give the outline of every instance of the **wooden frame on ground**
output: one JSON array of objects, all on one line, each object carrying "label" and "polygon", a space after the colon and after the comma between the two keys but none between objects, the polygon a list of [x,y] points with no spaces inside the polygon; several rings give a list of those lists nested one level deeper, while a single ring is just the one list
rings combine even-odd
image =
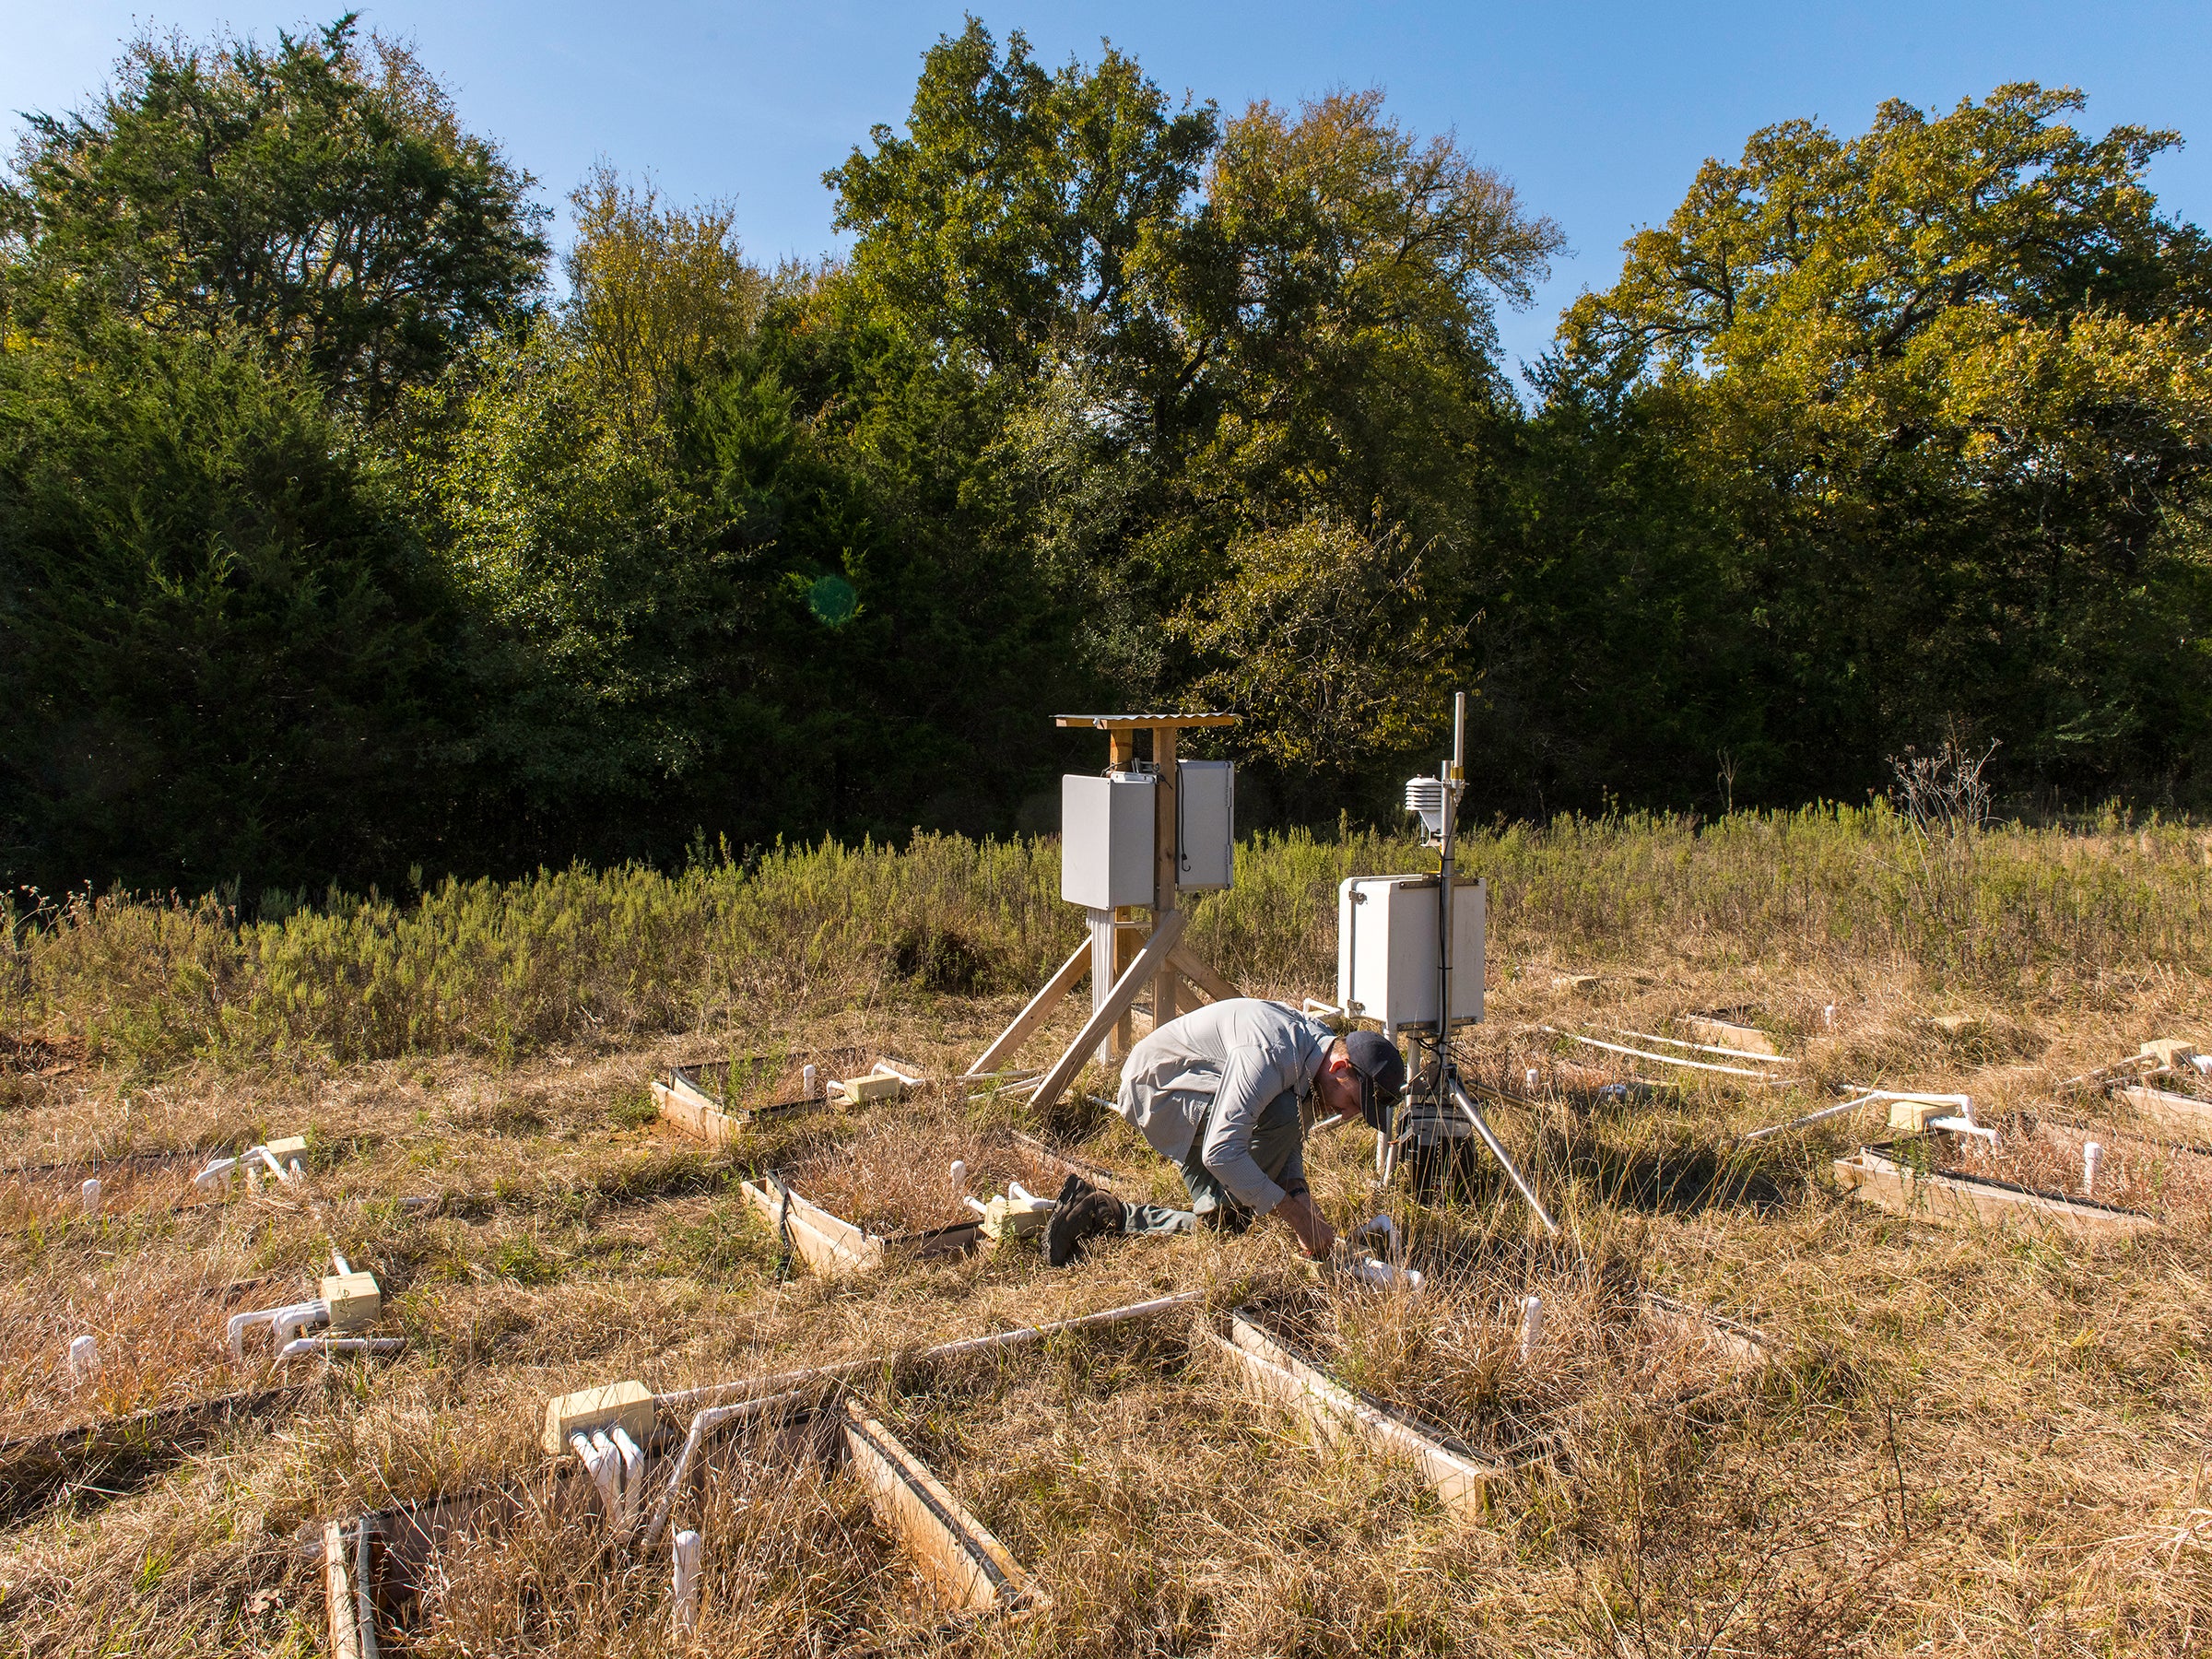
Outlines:
[{"label": "wooden frame on ground", "polygon": [[[846,1457],[865,1489],[881,1527],[912,1557],[939,1606],[964,1615],[1021,1615],[1051,1604],[1003,1545],[886,1426],[851,1400],[834,1416],[794,1394],[764,1404],[782,1407],[747,1419],[795,1436],[793,1446]],[[350,1524],[328,1523],[322,1529],[322,1567],[329,1644],[334,1659],[375,1659],[387,1635],[398,1634],[431,1572],[438,1551],[457,1533],[512,1521],[522,1510],[510,1492],[488,1490],[433,1499],[361,1516]],[[589,1502],[590,1483],[569,1477],[559,1489],[567,1502]],[[656,1434],[648,1450],[665,1454],[671,1437]]]},{"label": "wooden frame on ground", "polygon": [[775,1175],[765,1175],[759,1182],[744,1182],[742,1192],[809,1268],[820,1273],[837,1275],[879,1269],[893,1255],[919,1257],[965,1253],[975,1249],[980,1238],[981,1220],[972,1218],[915,1232],[887,1235],[872,1234],[804,1198]]},{"label": "wooden frame on ground", "polygon": [[1379,1453],[1410,1461],[1446,1507],[1465,1514],[1479,1514],[1487,1502],[1487,1484],[1522,1465],[1487,1458],[1418,1426],[1386,1406],[1351,1390],[1285,1346],[1242,1312],[1233,1313],[1228,1338],[1210,1329],[1202,1330],[1205,1342],[1241,1370],[1251,1392],[1303,1418],[1324,1442],[1334,1444],[1349,1435],[1374,1447]]},{"label": "wooden frame on ground", "polygon": [[1923,1173],[1888,1157],[1886,1145],[1862,1147],[1850,1157],[1836,1159],[1831,1168],[1843,1193],[1892,1213],[1948,1225],[1962,1223],[1994,1226],[2009,1223],[2043,1226],[2086,1238],[2114,1238],[2161,1231],[2160,1224],[2151,1217],[2088,1200],[2041,1193],[1985,1178],[1947,1173]]},{"label": "wooden frame on ground", "polygon": [[[665,1078],[654,1077],[648,1085],[661,1121],[688,1136],[718,1148],[737,1139],[746,1126],[771,1116],[821,1110],[836,1103],[828,1093],[834,1080],[824,1072],[816,1095],[734,1107],[713,1091],[703,1065],[671,1065]],[[884,1056],[876,1063],[877,1072],[900,1077],[902,1084],[912,1081],[911,1075]]]}]

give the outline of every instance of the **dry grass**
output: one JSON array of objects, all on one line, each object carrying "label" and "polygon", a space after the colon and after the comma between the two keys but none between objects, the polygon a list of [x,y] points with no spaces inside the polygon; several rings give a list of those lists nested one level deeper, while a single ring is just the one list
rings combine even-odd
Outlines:
[{"label": "dry grass", "polygon": [[[967,1194],[985,1202],[1015,1182],[1046,1197],[1058,1192],[1063,1178],[995,1129],[955,1110],[924,1108],[871,1123],[857,1135],[823,1147],[782,1172],[794,1191],[840,1218],[880,1237],[913,1232],[974,1218],[960,1200]],[[950,1184],[950,1170],[956,1160],[966,1165],[966,1181],[958,1192]]]},{"label": "dry grass", "polygon": [[[1561,1241],[1539,1241],[1493,1177],[1465,1205],[1396,1211],[1435,1290],[1420,1301],[1316,1290],[1277,1234],[1125,1241],[1055,1275],[1022,1247],[841,1280],[786,1278],[735,1182],[857,1142],[929,1180],[991,1124],[935,1104],[768,1120],[724,1155],[679,1143],[652,1123],[642,1085],[658,1067],[707,1053],[895,1053],[939,1073],[966,1063],[1020,1003],[1018,984],[971,995],[856,974],[794,992],[771,963],[730,969],[778,990],[596,1041],[563,1029],[530,1046],[348,1061],[229,1052],[153,1069],[129,1053],[41,1077],[73,1037],[65,999],[42,1003],[0,1112],[0,1437],[251,1383],[219,1358],[225,1288],[264,1279],[272,1302],[309,1291],[331,1242],[380,1274],[406,1356],[311,1393],[299,1407],[17,1515],[0,1534],[0,1654],[311,1653],[320,1645],[322,1591],[300,1529],[396,1503],[488,1487],[522,1499],[514,1516],[441,1554],[415,1652],[565,1655],[669,1653],[667,1552],[619,1553],[562,1501],[535,1436],[546,1396],[630,1375],[659,1390],[883,1352],[1190,1288],[1213,1320],[1253,1301],[1282,1315],[1362,1388],[1442,1419],[1485,1450],[1549,1446],[1551,1461],[1500,1482],[1480,1521],[1453,1517],[1401,1466],[1312,1444],[1175,1322],[1053,1343],[946,1371],[872,1371],[857,1386],[1051,1592],[1053,1609],[1025,1624],[940,1625],[845,1474],[741,1441],[724,1448],[689,1520],[709,1540],[703,1652],[1063,1653],[2170,1654],[2203,1652],[2212,1614],[2212,1493],[2206,1486],[2212,1272],[2199,1157],[2147,1143],[2104,1101],[2056,1103],[2052,1085],[2161,1034],[2212,1038],[2195,912],[2202,853],[2179,831],[1988,849],[1972,891],[2030,893],[2018,917],[1968,913],[1956,951],[1923,950],[1909,885],[1886,933],[1848,932],[1870,877],[1825,840],[1760,865],[1758,838],[1789,850],[1795,829],[1771,826],[1717,840],[1583,836],[1583,886],[1521,853],[1528,885],[1498,897],[1489,1008],[1469,1062],[1515,1090],[1537,1068],[1536,1101],[1496,1115],[1566,1224]],[[1736,1148],[1738,1132],[1807,1110],[1841,1081],[1971,1092],[2021,1174],[2078,1186],[2078,1136],[2106,1145],[2101,1195],[2159,1214],[2163,1233],[2116,1244],[1927,1226],[1837,1198],[1828,1160],[1881,1130],[1879,1112]],[[1623,1101],[1579,1088],[1549,1025],[1667,1030],[1682,1015],[1726,1008],[1773,1031],[1808,1082],[1755,1094],[1714,1079]],[[231,1147],[286,1132],[311,1136],[312,1203],[239,1194],[216,1210],[171,1209],[181,1178],[118,1156]],[[1299,960],[1269,928],[1312,925],[1287,888],[1217,916],[1217,956],[1283,965],[1272,988],[1325,991],[1326,951]],[[1644,1290],[1718,1308],[1767,1332],[1775,1363],[1745,1379],[1642,1312]],[[1340,1222],[1375,1213],[1370,1142],[1345,1135],[1314,1148],[1315,1192]],[[57,1382],[74,1323],[100,1330],[114,1399],[80,1402]],[[1090,1154],[1173,1193],[1173,1177],[1110,1122]],[[1533,1291],[1547,1302],[1547,1342],[1524,1363],[1508,1304]],[[96,1224],[75,1215],[75,1183],[97,1156],[112,1199]],[[1316,885],[1342,862],[1316,849]]]}]

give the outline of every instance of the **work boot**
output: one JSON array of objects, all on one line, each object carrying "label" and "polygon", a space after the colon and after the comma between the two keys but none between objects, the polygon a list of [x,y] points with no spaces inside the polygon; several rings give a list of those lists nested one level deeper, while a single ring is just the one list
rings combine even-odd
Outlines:
[{"label": "work boot", "polygon": [[1047,1258],[1052,1267],[1067,1265],[1089,1237],[1124,1231],[1125,1211],[1122,1201],[1072,1173],[1065,1179],[1046,1232]]}]

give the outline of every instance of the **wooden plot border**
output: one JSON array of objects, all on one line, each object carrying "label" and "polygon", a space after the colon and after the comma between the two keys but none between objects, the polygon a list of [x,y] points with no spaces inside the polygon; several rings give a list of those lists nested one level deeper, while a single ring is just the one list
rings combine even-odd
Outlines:
[{"label": "wooden plot border", "polygon": [[167,1465],[176,1462],[229,1428],[298,1407],[324,1386],[319,1381],[237,1393],[146,1410],[130,1416],[0,1442],[0,1524],[30,1513],[50,1500],[54,1489],[100,1479],[117,1465]]},{"label": "wooden plot border", "polygon": [[908,1546],[942,1599],[950,1606],[977,1613],[1025,1613],[1051,1606],[1050,1597],[1035,1585],[1001,1542],[883,1425],[855,1401],[845,1401],[844,1449],[883,1524]]},{"label": "wooden plot border", "polygon": [[[2212,1147],[2212,1102],[2146,1086],[2128,1086],[2112,1090],[2114,1097],[2131,1109],[2142,1126],[2153,1132],[2147,1138],[2165,1140],[2170,1144],[2192,1147]],[[2132,1125],[2119,1124],[2124,1133],[2131,1129]]]},{"label": "wooden plot border", "polygon": [[1230,1337],[1207,1328],[1201,1333],[1208,1344],[1240,1367],[1252,1392],[1302,1417],[1324,1441],[1334,1444],[1351,1435],[1389,1455],[1409,1460],[1447,1508],[1463,1514],[1480,1515],[1486,1504],[1488,1483],[1530,1464],[1544,1461],[1544,1454],[1512,1464],[1488,1458],[1427,1431],[1382,1405],[1358,1394],[1291,1351],[1241,1312],[1232,1315]]},{"label": "wooden plot border", "polygon": [[[651,1078],[649,1086],[660,1119],[681,1133],[717,1147],[736,1139],[742,1127],[767,1117],[822,1110],[835,1104],[827,1092],[832,1080],[826,1066],[820,1080],[822,1092],[815,1096],[764,1102],[755,1106],[730,1107],[703,1082],[700,1074],[705,1063],[671,1066],[665,1077]],[[879,1053],[876,1065],[890,1068],[911,1086],[915,1067]],[[867,1049],[840,1049],[821,1057],[856,1065]]]},{"label": "wooden plot border", "polygon": [[804,1198],[776,1176],[767,1175],[759,1182],[744,1182],[742,1192],[811,1270],[837,1276],[879,1269],[894,1254],[916,1258],[965,1253],[973,1250],[981,1238],[981,1220],[961,1221],[917,1232],[886,1235],[872,1234]]},{"label": "wooden plot border", "polygon": [[1655,1291],[1644,1291],[1639,1302],[1647,1316],[1685,1341],[1701,1343],[1724,1356],[1740,1379],[1773,1364],[1774,1355],[1769,1337],[1757,1327]]},{"label": "wooden plot border", "polygon": [[[818,1405],[793,1395],[756,1403],[789,1425],[835,1420],[835,1438],[810,1439],[817,1450],[841,1452],[849,1459],[885,1532],[911,1554],[942,1606],[970,1615],[1022,1615],[1050,1606],[1051,1600],[1001,1543],[885,1425],[850,1400],[837,1420],[817,1416]],[[417,1571],[454,1533],[489,1514],[513,1517],[517,1506],[507,1492],[488,1490],[428,1500],[360,1516],[350,1524],[326,1523],[322,1529],[322,1567],[329,1650],[334,1659],[378,1659],[381,1620],[393,1613],[386,1600],[394,1592],[389,1580],[394,1554],[421,1556]],[[653,1450],[666,1452],[667,1439],[656,1434]]]},{"label": "wooden plot border", "polygon": [[654,1077],[649,1085],[660,1120],[682,1133],[716,1148],[727,1145],[740,1136],[745,1120],[723,1110],[718,1102],[695,1087],[680,1068],[671,1070],[668,1082]]},{"label": "wooden plot border", "polygon": [[2161,1231],[2160,1224],[2151,1217],[2084,1199],[2066,1198],[1985,1178],[1920,1172],[1888,1157],[1884,1147],[1865,1147],[1851,1157],[1835,1159],[1832,1168],[1840,1187],[1851,1196],[1893,1213],[1945,1224],[1969,1223],[1995,1226],[2010,1223],[2036,1223],[2087,1238],[2124,1237]]}]

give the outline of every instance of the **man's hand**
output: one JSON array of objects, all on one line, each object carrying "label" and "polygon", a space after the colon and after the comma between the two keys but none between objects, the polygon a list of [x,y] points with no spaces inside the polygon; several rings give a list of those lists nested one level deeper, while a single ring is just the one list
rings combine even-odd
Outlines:
[{"label": "man's hand", "polygon": [[1308,1194],[1300,1193],[1288,1195],[1278,1203],[1275,1211],[1299,1238],[1305,1254],[1312,1260],[1326,1260],[1334,1249],[1335,1234]]}]

